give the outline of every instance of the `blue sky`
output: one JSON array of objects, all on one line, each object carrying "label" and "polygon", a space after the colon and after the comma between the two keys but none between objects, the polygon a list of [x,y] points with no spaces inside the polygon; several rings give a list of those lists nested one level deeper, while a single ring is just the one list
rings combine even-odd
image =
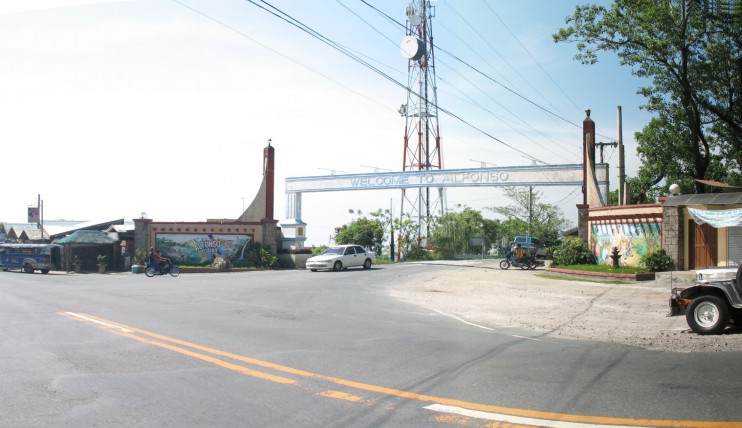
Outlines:
[{"label": "blue sky", "polygon": [[[97,220],[138,217],[143,211],[156,221],[191,221],[238,217],[255,196],[262,176],[262,150],[270,138],[276,150],[276,218],[284,219],[283,183],[287,177],[369,172],[374,168],[402,170],[404,120],[396,111],[406,98],[402,88],[245,0],[103,1],[1,0],[0,5],[0,139],[4,150],[0,221],[24,222],[26,209],[41,193],[47,219]],[[500,166],[531,165],[524,155],[483,134],[481,130],[548,164],[581,163],[581,127],[585,108],[591,108],[599,141],[614,141],[618,136],[616,107],[621,105],[628,175],[634,175],[638,166],[633,135],[650,120],[636,91],[643,84],[611,54],[602,54],[598,65],[584,66],[573,60],[575,46],[553,43],[552,36],[580,2],[539,0],[507,1],[437,0],[433,25],[439,105],[480,128],[474,129],[444,114],[440,117],[443,163],[446,168],[475,168],[483,162]],[[353,50],[397,81],[406,82],[407,63],[398,49],[405,32],[379,12],[404,23],[407,1],[369,1],[378,11],[359,0],[288,1],[274,0],[272,4],[332,40]],[[302,215],[310,244],[327,244],[334,228],[351,221],[350,208],[366,213],[392,205],[398,214],[400,191],[378,191],[304,194]],[[448,189],[448,207],[469,206],[497,218],[484,208],[511,204],[498,189]],[[571,223],[575,224],[575,205],[583,201],[579,188],[541,188],[545,202],[558,204]],[[615,186],[617,152],[609,147],[604,154]],[[478,73],[442,51],[457,55]],[[545,109],[568,120],[557,119]]]}]

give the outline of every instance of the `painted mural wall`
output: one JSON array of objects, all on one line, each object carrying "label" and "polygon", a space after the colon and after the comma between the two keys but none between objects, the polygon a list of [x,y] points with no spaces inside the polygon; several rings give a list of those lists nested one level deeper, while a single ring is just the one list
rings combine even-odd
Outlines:
[{"label": "painted mural wall", "polygon": [[156,245],[163,257],[169,258],[177,265],[200,266],[207,266],[212,264],[215,258],[227,258],[233,263],[242,260],[254,240],[254,236],[250,234],[207,234],[185,233],[157,233],[155,240]]},{"label": "painted mural wall", "polygon": [[619,223],[591,224],[591,246],[599,264],[613,265],[613,260],[611,256],[613,247],[617,248],[621,257],[618,263],[623,266],[639,266],[640,260],[649,251],[661,248],[661,222],[648,222],[646,223]]}]

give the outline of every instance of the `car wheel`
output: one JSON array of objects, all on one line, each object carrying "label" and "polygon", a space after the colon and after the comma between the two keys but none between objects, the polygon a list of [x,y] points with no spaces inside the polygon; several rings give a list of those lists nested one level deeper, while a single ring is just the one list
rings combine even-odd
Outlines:
[{"label": "car wheel", "polygon": [[317,269],[310,269],[311,272],[317,272]]},{"label": "car wheel", "polygon": [[48,274],[50,271],[50,269],[43,269],[41,270],[42,274]]},{"label": "car wheel", "polygon": [[23,269],[25,273],[33,273],[34,271],[33,267],[29,264],[25,264]]},{"label": "car wheel", "polygon": [[510,267],[510,263],[506,260],[502,260],[499,265],[501,269],[508,269]]},{"label": "car wheel", "polygon": [[372,263],[371,259],[366,259],[364,263],[363,268],[367,270],[371,268]]},{"label": "car wheel", "polygon": [[730,310],[727,303],[722,298],[711,295],[703,295],[693,299],[688,308],[686,314],[686,319],[688,324],[693,331],[700,335],[719,334],[725,329],[730,319]]},{"label": "car wheel", "polygon": [[340,271],[342,268],[342,263],[340,261],[336,261],[334,264],[333,269],[335,271]]}]

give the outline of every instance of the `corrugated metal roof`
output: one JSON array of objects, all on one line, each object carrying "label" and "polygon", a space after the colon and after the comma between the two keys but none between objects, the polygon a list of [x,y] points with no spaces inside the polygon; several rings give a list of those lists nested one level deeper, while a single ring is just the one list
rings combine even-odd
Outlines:
[{"label": "corrugated metal roof", "polygon": [[100,231],[94,230],[79,230],[66,237],[59,239],[54,243],[61,244],[105,244],[109,245],[117,242],[115,239],[111,238],[106,234]]},{"label": "corrugated metal roof", "polygon": [[33,229],[25,229],[18,235],[19,239],[24,239],[32,241],[49,240],[49,233],[44,229]]},{"label": "corrugated metal roof", "polygon": [[663,207],[683,206],[706,205],[738,205],[742,204],[742,193],[712,193],[708,194],[695,194],[672,196],[662,203]]},{"label": "corrugated metal roof", "polygon": [[68,234],[78,230],[88,229],[93,230],[103,230],[107,228],[113,224],[124,224],[124,219],[117,219],[119,220],[99,221],[90,221],[73,225],[68,227],[64,229],[55,231],[55,233],[50,233],[53,238],[57,238],[60,236]]}]

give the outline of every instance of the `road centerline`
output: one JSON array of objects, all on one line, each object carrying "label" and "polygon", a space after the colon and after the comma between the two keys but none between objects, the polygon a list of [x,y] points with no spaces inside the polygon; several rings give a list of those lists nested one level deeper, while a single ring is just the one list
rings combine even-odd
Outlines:
[{"label": "road centerline", "polygon": [[[282,372],[309,378],[322,380],[339,385],[380,394],[430,403],[444,407],[433,407],[427,410],[462,408],[467,411],[507,415],[508,417],[525,418],[543,421],[552,421],[572,425],[552,425],[557,428],[568,427],[597,427],[601,426],[662,427],[731,428],[740,426],[738,422],[718,422],[638,419],[570,414],[515,408],[468,402],[460,400],[434,396],[359,382],[315,373],[228,352],[170,337],[87,314],[70,312],[58,312],[64,317],[86,321],[109,328],[111,333],[199,359],[240,373],[284,384],[296,384],[296,380],[257,371],[187,349],[188,348]],[[158,340],[149,339],[138,335],[147,336]]]}]

